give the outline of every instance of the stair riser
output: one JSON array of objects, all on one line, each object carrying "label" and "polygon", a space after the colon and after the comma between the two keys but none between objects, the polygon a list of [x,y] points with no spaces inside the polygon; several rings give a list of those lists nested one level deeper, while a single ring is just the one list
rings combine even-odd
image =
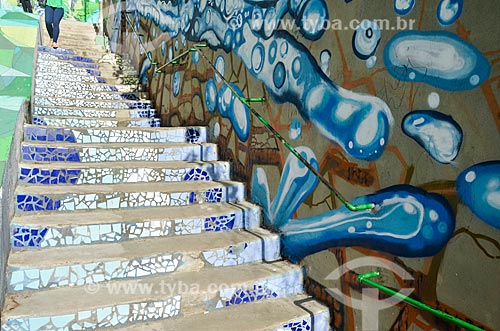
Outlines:
[{"label": "stair riser", "polygon": [[113,118],[120,117],[122,118],[127,117],[132,119],[143,118],[155,118],[158,114],[157,110],[153,109],[126,109],[116,110],[80,109],[74,109],[51,107],[43,107],[35,106],[33,112],[34,115],[41,116],[64,116],[75,117],[98,118]]},{"label": "stair riser", "polygon": [[94,68],[85,68],[74,66],[70,63],[44,62],[39,62],[36,69],[37,73],[48,73],[56,75],[86,75],[101,76],[101,72]]},{"label": "stair riser", "polygon": [[57,141],[79,143],[79,144],[88,143],[121,143],[125,142],[132,143],[147,142],[156,143],[203,143],[207,141],[207,135],[206,128],[202,127],[192,128],[172,128],[155,131],[135,129],[108,130],[85,128],[50,128],[30,125],[25,127],[24,141],[44,141],[53,142]]},{"label": "stair riser", "polygon": [[[181,282],[177,284],[169,284],[163,283],[156,288],[150,284],[138,284],[132,288],[126,288],[109,285],[87,287],[89,295],[107,296],[126,291],[131,292],[152,293],[150,301],[124,304],[108,307],[101,307],[68,315],[44,317],[22,318],[5,321],[11,328],[15,325],[21,326],[20,330],[40,331],[45,330],[73,330],[115,327],[124,325],[139,321],[151,321],[175,317],[181,314],[184,316],[219,309],[237,304],[242,304],[262,300],[270,300],[302,293],[302,273],[300,269],[274,276],[237,284],[218,284],[216,279],[209,289],[202,288],[197,284],[189,284]],[[243,299],[238,298],[242,292]]]},{"label": "stair riser", "polygon": [[[61,118],[42,116],[33,116],[33,124],[45,126],[66,127],[85,128],[118,127],[134,127],[143,128],[160,127],[161,123],[160,119],[154,118],[148,118],[133,120],[126,120],[122,119],[112,120],[95,118],[97,119],[67,118]],[[142,112],[145,113],[149,113],[149,110]]]},{"label": "stair riser", "polygon": [[45,168],[40,165],[24,165],[19,168],[19,183],[27,185],[32,184],[52,185],[71,184],[76,185],[99,184],[143,183],[160,182],[175,182],[197,180],[229,180],[230,176],[229,163],[217,163],[215,164],[208,164],[194,165],[190,167],[180,168],[170,168],[167,166],[160,168],[124,168],[120,167],[114,168],[110,167],[102,168],[78,169],[66,165],[60,168]]},{"label": "stair riser", "polygon": [[79,99],[56,98],[34,97],[34,105],[42,107],[71,107],[90,108],[123,109],[149,109],[153,108],[151,102],[147,101],[132,101],[128,100],[116,101],[90,101]]},{"label": "stair riser", "polygon": [[47,52],[39,50],[38,57],[39,59],[46,60],[50,60],[69,61],[89,63],[96,64],[91,58],[80,56],[73,53],[65,52],[66,53],[60,52]]},{"label": "stair riser", "polygon": [[153,162],[164,161],[213,161],[217,160],[217,151],[215,145],[196,145],[184,147],[144,148],[134,148],[122,147],[118,148],[96,147],[83,147],[79,145],[71,148],[34,146],[23,144],[22,149],[22,160],[26,161],[47,162],[52,162],[56,161],[65,162],[81,162],[85,163],[89,162],[138,161],[149,161]]},{"label": "stair riser", "polygon": [[14,293],[70,286],[80,286],[99,283],[112,280],[125,279],[133,279],[162,274],[187,271],[198,271],[204,268],[215,267],[225,267],[265,261],[271,262],[280,259],[279,246],[280,248],[279,236],[267,237],[263,242],[257,238],[250,242],[240,243],[224,248],[207,250],[200,252],[169,252],[154,256],[138,257],[130,260],[100,261],[78,265],[69,265],[57,266],[46,269],[9,267],[7,274],[9,280],[8,293]]},{"label": "stair riser", "polygon": [[155,207],[169,207],[182,206],[199,203],[209,203],[232,202],[242,201],[245,195],[243,185],[227,186],[227,187],[220,185],[210,189],[193,192],[194,191],[166,192],[117,192],[82,194],[48,194],[44,195],[26,194],[20,191],[17,195],[17,212],[22,213],[42,211],[64,211],[68,212],[78,210],[90,210],[128,208]]},{"label": "stair riser", "polygon": [[91,83],[106,83],[105,79],[101,77],[97,76],[87,75],[66,75],[62,74],[58,75],[49,73],[36,73],[35,78],[35,86],[42,86],[45,81],[50,81],[57,80],[70,82]]},{"label": "stair riser", "polygon": [[259,208],[237,210],[231,213],[215,214],[208,217],[176,219],[153,219],[124,222],[119,222],[107,224],[86,225],[69,227],[37,227],[11,224],[11,246],[13,250],[35,249],[81,245],[87,245],[114,242],[121,242],[138,239],[144,239],[156,237],[188,235],[199,234],[205,232],[216,232],[240,229],[250,229],[257,228],[260,224],[261,216]]},{"label": "stair riser", "polygon": [[40,87],[35,87],[35,93],[37,96],[53,98],[57,97],[61,98],[66,97],[77,99],[90,100],[88,99],[99,100],[132,100],[145,101],[149,99],[149,94],[145,92],[125,93],[111,92],[111,88],[108,92],[101,92],[89,90],[82,90],[82,84],[78,84],[78,89],[75,85],[75,88],[71,89],[65,86],[58,86],[58,84],[46,84],[51,86],[42,88]]}]

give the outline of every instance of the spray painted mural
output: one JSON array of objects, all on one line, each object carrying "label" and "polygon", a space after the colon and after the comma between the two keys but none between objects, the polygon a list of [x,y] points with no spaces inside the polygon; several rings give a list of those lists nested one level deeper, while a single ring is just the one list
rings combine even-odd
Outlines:
[{"label": "spray painted mural", "polygon": [[[456,0],[332,1],[317,0],[289,1],[202,0],[190,1],[128,0],[125,15],[119,1],[109,1],[107,23],[111,42],[114,48],[130,53],[162,114],[163,125],[209,125],[212,140],[219,142],[220,158],[232,161],[234,178],[247,182],[251,200],[263,207],[264,223],[282,233],[284,254],[294,262],[302,261],[308,268],[308,290],[331,304],[334,328],[340,330],[354,330],[359,323],[353,308],[339,304],[325,289],[332,285],[325,276],[339,266],[360,255],[382,257],[395,263],[419,281],[393,280],[396,287],[414,287],[414,295],[426,303],[492,331],[500,327],[499,299],[490,293],[499,281],[500,237],[498,222],[500,211],[500,139],[500,51],[495,43],[500,27],[492,14],[497,6],[492,0],[478,5]],[[375,209],[355,212],[349,210],[249,112],[250,104],[330,183],[356,203],[375,203]],[[449,326],[408,306],[400,305],[395,313],[385,313],[382,330],[446,330]],[[360,292],[362,287],[352,273],[345,273],[340,286],[344,293]],[[266,98],[263,103],[246,103],[240,98]],[[206,43],[209,47],[190,52],[195,43]],[[464,284],[481,284],[481,291]],[[187,50],[188,57],[175,58]]]}]

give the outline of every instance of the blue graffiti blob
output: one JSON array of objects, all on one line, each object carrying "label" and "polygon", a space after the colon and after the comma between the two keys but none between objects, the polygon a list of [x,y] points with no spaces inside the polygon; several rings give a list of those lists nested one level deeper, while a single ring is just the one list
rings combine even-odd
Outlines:
[{"label": "blue graffiti blob", "polygon": [[192,57],[191,55],[192,63],[196,65],[197,64],[199,63],[200,59],[200,53],[198,52],[192,52]]},{"label": "blue graffiti blob", "polygon": [[463,139],[463,132],[460,126],[451,116],[445,115],[436,111],[428,110],[420,110],[411,112],[405,116],[402,122],[402,128],[404,133],[420,144],[429,154],[432,158],[441,163],[447,164],[452,162],[458,155]]},{"label": "blue graffiti blob", "polygon": [[173,78],[172,89],[173,87],[173,94],[176,98],[179,95],[181,82],[180,73],[179,71],[178,71],[174,73]]},{"label": "blue graffiti blob", "polygon": [[[225,62],[224,58],[220,55],[216,58],[215,62],[215,66],[218,72],[223,76],[225,75]],[[218,84],[222,82],[222,78],[220,77],[218,73],[214,73],[214,76]]]},{"label": "blue graffiti blob", "polygon": [[[250,132],[250,111],[242,102],[231,90],[227,85],[223,85],[219,90],[217,103],[220,115],[229,119],[239,139],[244,142],[247,140]],[[233,90],[237,92],[239,96],[243,97],[243,94],[239,87],[233,83],[230,83]]]},{"label": "blue graffiti blob", "polygon": [[295,140],[299,139],[301,137],[302,133],[302,124],[299,119],[295,118],[293,118],[290,124],[289,131],[289,135],[290,139]]},{"label": "blue graffiti blob", "polygon": [[403,16],[409,14],[413,9],[415,5],[415,0],[394,0],[394,9],[397,14]]},{"label": "blue graffiti blob", "polygon": [[409,185],[397,185],[385,189],[373,194],[352,199],[352,204],[376,203],[377,209],[353,212],[344,207],[311,217],[298,219],[292,219],[286,222],[281,228],[285,256],[296,262],[306,256],[331,247],[348,246],[359,246],[381,251],[399,256],[412,257],[421,257],[435,255],[443,248],[452,236],[455,226],[455,218],[450,205],[444,197]]},{"label": "blue graffiti blob", "polygon": [[328,10],[326,4],[323,0],[311,0],[306,2],[300,10],[298,17],[300,17],[300,25],[299,23],[300,30],[305,37],[310,40],[318,40],[323,34],[325,30],[325,24],[328,19]]},{"label": "blue graffiti blob", "polygon": [[377,49],[381,39],[381,31],[379,26],[375,21],[363,20],[358,26],[355,31],[353,35],[352,44],[353,50],[356,56],[362,60],[366,60],[373,56]]},{"label": "blue graffiti blob", "polygon": [[205,88],[205,102],[209,112],[214,112],[217,104],[217,88],[213,78],[210,78],[207,82]]},{"label": "blue graffiti blob", "polygon": [[[260,168],[256,169],[252,182],[252,202],[261,205],[263,208],[265,223],[278,228],[291,217],[302,203],[316,187],[319,179],[296,157],[292,154],[289,154],[286,160],[275,198],[271,203],[270,199],[267,178],[264,170]],[[296,147],[297,152],[313,166],[317,171],[319,167],[318,162],[313,151],[309,148],[304,146]]]},{"label": "blue graffiti blob", "polygon": [[453,24],[460,16],[462,12],[463,8],[463,0],[441,0],[438,6],[437,11],[437,16],[438,20],[441,25],[446,26]]},{"label": "blue graffiti blob", "polygon": [[462,201],[471,209],[474,214],[487,223],[499,229],[500,227],[500,160],[495,160],[477,164],[466,169],[458,176],[456,184],[457,191]]},{"label": "blue graffiti blob", "polygon": [[488,61],[474,46],[452,33],[445,31],[420,32],[416,31],[404,31],[395,35],[386,46],[384,56],[385,64],[390,74],[399,80],[405,81],[422,82],[446,90],[455,91],[472,89],[478,86],[488,78],[490,73],[490,65]]},{"label": "blue graffiti blob", "polygon": [[147,72],[151,67],[152,65],[150,60],[151,56],[151,52],[148,52],[148,56],[146,56],[143,62],[140,70],[139,77],[141,84],[146,85],[148,82]]}]

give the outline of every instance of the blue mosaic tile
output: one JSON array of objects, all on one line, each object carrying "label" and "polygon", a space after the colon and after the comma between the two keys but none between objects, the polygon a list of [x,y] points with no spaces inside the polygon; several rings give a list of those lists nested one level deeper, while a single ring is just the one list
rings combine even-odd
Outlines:
[{"label": "blue mosaic tile", "polygon": [[130,109],[146,109],[148,110],[152,108],[152,104],[148,102],[142,102],[138,101],[140,102],[136,102],[128,103],[129,110]]},{"label": "blue mosaic tile", "polygon": [[106,83],[105,79],[101,77],[96,77],[96,78],[99,84],[100,83]]},{"label": "blue mosaic tile", "polygon": [[61,206],[61,201],[57,200],[53,200],[46,196],[33,196],[29,195],[19,194],[17,196],[17,206],[18,210],[29,212],[30,211],[58,210]]},{"label": "blue mosaic tile", "polygon": [[47,125],[43,119],[39,117],[35,116],[33,116],[33,124],[38,125],[45,126]]},{"label": "blue mosaic tile", "polygon": [[204,230],[208,232],[211,231],[217,232],[222,231],[228,231],[233,229],[236,215],[235,214],[232,214],[228,215],[224,215],[216,217],[207,217],[204,222]]},{"label": "blue mosaic tile", "polygon": [[49,184],[53,185],[58,184],[76,184],[76,183],[81,172],[81,170],[73,169],[53,169],[53,170],[34,168],[21,168],[19,179],[21,181],[32,184]]},{"label": "blue mosaic tile", "polygon": [[282,326],[287,331],[307,331],[311,330],[311,327],[309,321],[305,320],[301,321],[288,323]]},{"label": "blue mosaic tile", "polygon": [[139,100],[139,98],[136,94],[132,93],[122,93],[121,95],[122,99],[127,100]]},{"label": "blue mosaic tile", "polygon": [[225,306],[237,305],[270,298],[275,298],[279,295],[273,291],[268,289],[261,285],[254,285],[253,289],[249,290],[244,290],[240,289],[235,292],[231,298],[231,299],[225,302]]},{"label": "blue mosaic tile", "polygon": [[[208,189],[205,193],[205,202],[214,203],[218,203],[222,201],[222,197],[223,189],[221,188],[211,188],[213,189]],[[196,203],[197,201],[196,194],[195,192],[191,192],[189,198],[189,202],[192,203]]]},{"label": "blue mosaic tile", "polygon": [[161,124],[160,119],[155,118],[155,119],[150,120],[150,126],[153,127],[158,127],[162,126],[159,124]]},{"label": "blue mosaic tile", "polygon": [[99,70],[88,69],[86,70],[89,75],[97,76],[101,76],[101,74]]},{"label": "blue mosaic tile", "polygon": [[25,130],[25,140],[32,141],[46,141],[53,142],[57,141],[68,142],[76,142],[76,138],[70,129],[54,128],[48,128],[38,127],[40,128],[27,127]]},{"label": "blue mosaic tile", "polygon": [[74,162],[80,162],[79,154],[74,148],[70,148],[38,146],[22,146],[22,159],[26,161],[44,161],[46,162],[51,161]]},{"label": "blue mosaic tile", "polygon": [[114,86],[110,86],[111,91],[118,92],[118,88]]},{"label": "blue mosaic tile", "polygon": [[64,54],[73,55],[75,54],[74,51],[66,49],[59,48],[55,49],[51,47],[45,46],[38,46],[38,51],[45,52],[47,52],[57,54]]},{"label": "blue mosaic tile", "polygon": [[49,228],[45,228],[37,229],[24,226],[20,226],[14,225],[12,232],[12,245],[15,247],[40,247],[40,244],[47,233]]},{"label": "blue mosaic tile", "polygon": [[185,135],[186,139],[186,142],[191,143],[196,143],[200,142],[200,137],[201,135],[199,129],[193,128],[188,128],[186,131]]},{"label": "blue mosaic tile", "polygon": [[210,175],[204,170],[200,168],[194,168],[189,171],[185,176],[184,174],[184,181],[210,181],[211,179]]}]

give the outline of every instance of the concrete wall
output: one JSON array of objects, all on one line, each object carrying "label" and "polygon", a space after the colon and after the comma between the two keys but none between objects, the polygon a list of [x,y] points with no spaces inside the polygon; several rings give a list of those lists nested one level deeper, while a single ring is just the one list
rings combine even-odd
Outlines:
[{"label": "concrete wall", "polygon": [[[414,297],[432,306],[491,330],[500,329],[500,309],[498,261],[500,254],[500,144],[499,33],[497,1],[465,2],[436,0],[420,1],[240,1],[234,0],[159,2],[152,0],[126,0],[131,26],[124,28],[119,1],[108,1],[104,15],[116,49],[130,54],[162,115],[163,125],[209,125],[212,140],[219,143],[221,159],[232,161],[234,178],[248,183],[248,197],[263,206],[268,225],[283,233],[284,252],[289,257],[306,265],[308,275],[307,290],[329,303],[333,314],[333,325],[340,330],[361,329],[361,311],[353,307],[363,292],[355,274],[372,270],[376,262],[385,267],[380,281],[395,288],[411,288]],[[200,40],[211,46],[202,50],[207,59],[246,97],[266,97],[266,102],[251,105],[322,174],[327,181],[349,199],[360,197],[357,202],[377,202],[378,209],[351,213],[282,146],[225,86],[203,56],[193,53],[174,66],[166,66],[160,74],[154,70]],[[453,328],[436,318],[406,305],[399,305],[380,311],[375,330],[447,330]],[[331,275],[341,264],[356,272]],[[332,296],[332,289],[340,289],[344,296]],[[371,21],[357,28],[363,18]],[[368,256],[379,260],[358,260]],[[353,297],[349,304],[344,297]]]}]

